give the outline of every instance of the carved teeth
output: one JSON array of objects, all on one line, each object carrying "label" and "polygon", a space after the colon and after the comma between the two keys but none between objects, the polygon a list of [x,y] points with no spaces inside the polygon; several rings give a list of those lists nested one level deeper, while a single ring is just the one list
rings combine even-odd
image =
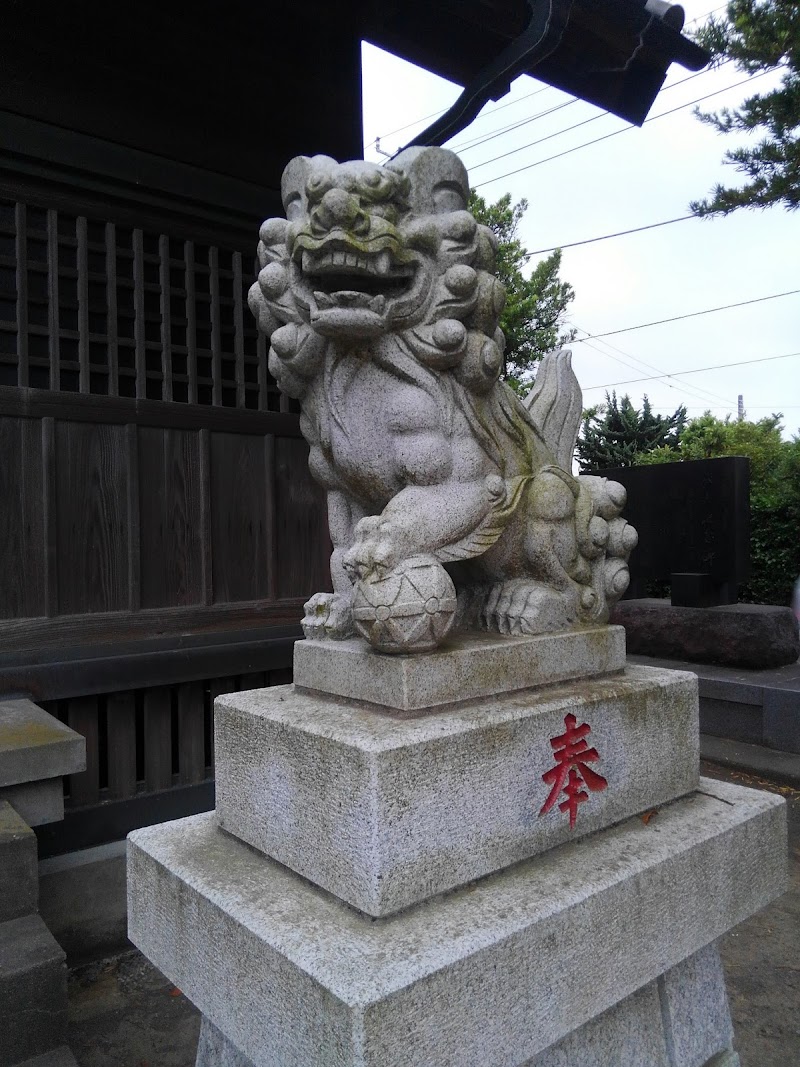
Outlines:
[{"label": "carved teeth", "polygon": [[316,257],[310,251],[303,251],[302,254],[301,268],[304,273],[311,273],[313,269]]},{"label": "carved teeth", "polygon": [[383,251],[377,255],[373,261],[374,270],[379,275],[384,276],[388,274],[391,267],[391,257],[389,251]]},{"label": "carved teeth", "polygon": [[317,305],[320,310],[327,310],[335,306],[335,301],[330,295],[319,291],[315,291],[314,295]]},{"label": "carved teeth", "polygon": [[383,314],[386,304],[386,300],[385,296],[381,294],[374,297],[370,302],[369,309],[379,315]]}]

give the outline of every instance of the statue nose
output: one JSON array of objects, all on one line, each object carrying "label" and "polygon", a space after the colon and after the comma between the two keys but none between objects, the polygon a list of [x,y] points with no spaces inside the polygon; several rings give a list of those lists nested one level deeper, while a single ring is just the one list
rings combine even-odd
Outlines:
[{"label": "statue nose", "polygon": [[366,232],[369,227],[368,217],[362,209],[356,197],[342,189],[330,189],[324,196],[312,215],[312,227],[319,232],[326,232],[338,227],[347,230],[360,234]]}]

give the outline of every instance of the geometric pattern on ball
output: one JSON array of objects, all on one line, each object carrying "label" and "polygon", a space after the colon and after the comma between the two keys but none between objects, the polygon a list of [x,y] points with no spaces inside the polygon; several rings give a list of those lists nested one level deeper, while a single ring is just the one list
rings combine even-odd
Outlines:
[{"label": "geometric pattern on ball", "polygon": [[457,605],[456,590],[449,575],[432,555],[418,555],[405,560],[381,578],[375,573],[357,583],[352,605],[355,629],[380,651],[391,653],[407,653],[431,650],[441,643],[453,624]]}]

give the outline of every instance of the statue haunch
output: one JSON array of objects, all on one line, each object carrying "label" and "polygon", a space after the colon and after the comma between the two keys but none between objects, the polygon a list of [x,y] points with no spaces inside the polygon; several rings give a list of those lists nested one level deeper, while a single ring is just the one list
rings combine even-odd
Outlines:
[{"label": "statue haunch", "polygon": [[637,534],[619,515],[626,499],[623,486],[595,477],[575,477],[569,472],[581,413],[581,394],[566,351],[551,353],[542,361],[533,388],[523,402],[500,380],[505,340],[497,325],[506,294],[494,274],[495,238],[467,212],[468,176],[457,155],[439,148],[411,148],[383,167],[359,161],[341,163],[324,156],[292,159],[283,175],[282,192],[287,218],[268,219],[260,230],[260,273],[249,303],[270,343],[269,368],[283,391],[302,402],[301,429],[310,446],[310,470],[327,491],[334,593],[317,594],[306,604],[306,636],[344,637],[356,629],[377,648],[392,653],[435,648],[453,625],[478,626],[512,635],[541,633],[604,621],[628,583],[627,559]]}]

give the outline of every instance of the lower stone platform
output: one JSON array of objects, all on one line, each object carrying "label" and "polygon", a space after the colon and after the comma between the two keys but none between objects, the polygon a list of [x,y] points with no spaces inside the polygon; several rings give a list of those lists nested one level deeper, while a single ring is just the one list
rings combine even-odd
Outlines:
[{"label": "lower stone platform", "polygon": [[[732,1048],[733,1034],[721,962],[717,948],[709,945],[669,970],[665,974],[528,1061],[522,1067],[739,1067],[739,1060]],[[220,1030],[203,1018],[195,1067],[254,1067],[253,1062],[232,1045]]]},{"label": "lower stone platform", "polygon": [[[181,989],[236,1050],[258,1067],[556,1067],[590,1061],[537,1058],[598,1016],[648,987],[783,891],[786,879],[785,802],[772,795],[701,779],[700,790],[665,807],[646,822],[637,817],[382,920],[369,919],[221,830],[213,813],[137,831],[129,838],[129,933],[132,941]],[[674,1060],[669,1067],[707,1067],[702,1059]],[[680,1010],[694,1010],[692,994]]]}]

